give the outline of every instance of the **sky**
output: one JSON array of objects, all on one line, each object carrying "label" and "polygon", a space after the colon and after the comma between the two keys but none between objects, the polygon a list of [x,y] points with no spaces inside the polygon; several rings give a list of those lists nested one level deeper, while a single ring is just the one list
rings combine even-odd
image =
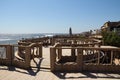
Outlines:
[{"label": "sky", "polygon": [[0,0],[0,33],[68,33],[70,27],[72,28],[72,32],[75,33],[80,33],[86,31],[97,29],[101,29],[100,28],[105,22],[110,21],[120,21],[120,0]]}]

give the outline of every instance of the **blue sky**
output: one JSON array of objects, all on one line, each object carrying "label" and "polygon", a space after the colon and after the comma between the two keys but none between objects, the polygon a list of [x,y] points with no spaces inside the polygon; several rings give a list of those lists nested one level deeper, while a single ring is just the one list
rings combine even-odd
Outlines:
[{"label": "blue sky", "polygon": [[85,31],[91,30],[98,29],[107,21],[120,21],[120,0],[0,0],[0,33],[67,33],[70,26],[72,29],[74,34],[75,33],[79,33]]}]

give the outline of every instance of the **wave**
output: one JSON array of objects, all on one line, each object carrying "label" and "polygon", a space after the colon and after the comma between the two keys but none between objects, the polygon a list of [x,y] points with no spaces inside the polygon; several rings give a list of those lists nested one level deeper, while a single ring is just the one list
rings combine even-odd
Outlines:
[{"label": "wave", "polygon": [[0,44],[17,44],[18,40],[25,39],[26,39],[29,38],[27,39],[32,38],[36,38],[47,37],[51,37],[55,35],[58,35],[60,33],[38,33],[34,34],[0,34]]},{"label": "wave", "polygon": [[14,39],[0,39],[0,41],[9,41]]},{"label": "wave", "polygon": [[45,35],[45,37],[53,37],[55,35],[48,34],[50,35]]}]

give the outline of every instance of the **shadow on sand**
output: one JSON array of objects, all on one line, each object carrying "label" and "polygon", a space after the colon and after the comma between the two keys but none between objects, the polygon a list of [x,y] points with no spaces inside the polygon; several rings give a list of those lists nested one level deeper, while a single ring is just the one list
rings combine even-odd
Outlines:
[{"label": "shadow on sand", "polygon": [[[56,75],[57,77],[61,79],[78,79],[78,78],[80,79],[80,78],[92,78],[92,79],[97,79],[97,78],[107,78],[107,79],[120,79],[120,74],[119,73],[96,73],[94,72],[93,74],[92,72],[75,72],[75,73],[71,73],[70,71],[69,73],[66,72],[53,72],[54,75]],[[72,74],[76,75],[73,77],[73,75]],[[117,74],[118,76],[116,76]],[[67,74],[69,74],[67,75]],[[70,74],[71,74],[71,75]],[[69,76],[68,76],[69,75]]]},{"label": "shadow on sand", "polygon": [[[41,72],[40,68],[41,69],[40,65],[41,67],[41,63],[43,59],[44,58],[40,58],[39,61],[35,61],[33,58],[33,60],[36,66],[34,67],[32,67],[28,70],[26,70],[14,67],[15,66],[9,66],[5,67],[4,65],[3,68],[1,64],[0,67],[1,65],[0,70],[5,70],[14,71],[26,74],[33,76],[35,76],[40,70]],[[45,68],[44,67],[44,69],[45,69]],[[43,71],[43,70],[42,69],[42,71]]]},{"label": "shadow on sand", "polygon": [[[73,72],[75,73],[67,72],[51,72],[51,73],[52,73],[60,79],[76,79],[80,78],[78,79],[83,78],[90,78],[95,79],[100,78],[115,79],[120,79],[120,73],[104,73],[90,72]],[[47,69],[48,70],[49,70],[49,71],[47,71],[48,72],[50,72],[50,71],[51,70],[50,69],[44,67],[41,67],[41,63],[43,59],[41,58],[40,57],[39,61],[37,61],[33,60],[36,66],[37,67],[31,67],[31,69],[27,70],[22,69],[11,66],[7,66],[7,67],[0,65],[0,70],[6,70],[18,72],[26,74],[33,76],[37,76],[36,75],[39,71],[46,72]]]}]

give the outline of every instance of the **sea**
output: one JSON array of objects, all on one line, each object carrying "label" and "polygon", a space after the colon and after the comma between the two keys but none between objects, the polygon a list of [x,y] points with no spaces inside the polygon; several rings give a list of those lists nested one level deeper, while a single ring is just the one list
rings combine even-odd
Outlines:
[{"label": "sea", "polygon": [[7,44],[17,44],[18,41],[22,39],[36,38],[38,38],[48,36],[52,36],[61,34],[63,33],[37,33],[35,34],[0,34],[0,45]]}]

